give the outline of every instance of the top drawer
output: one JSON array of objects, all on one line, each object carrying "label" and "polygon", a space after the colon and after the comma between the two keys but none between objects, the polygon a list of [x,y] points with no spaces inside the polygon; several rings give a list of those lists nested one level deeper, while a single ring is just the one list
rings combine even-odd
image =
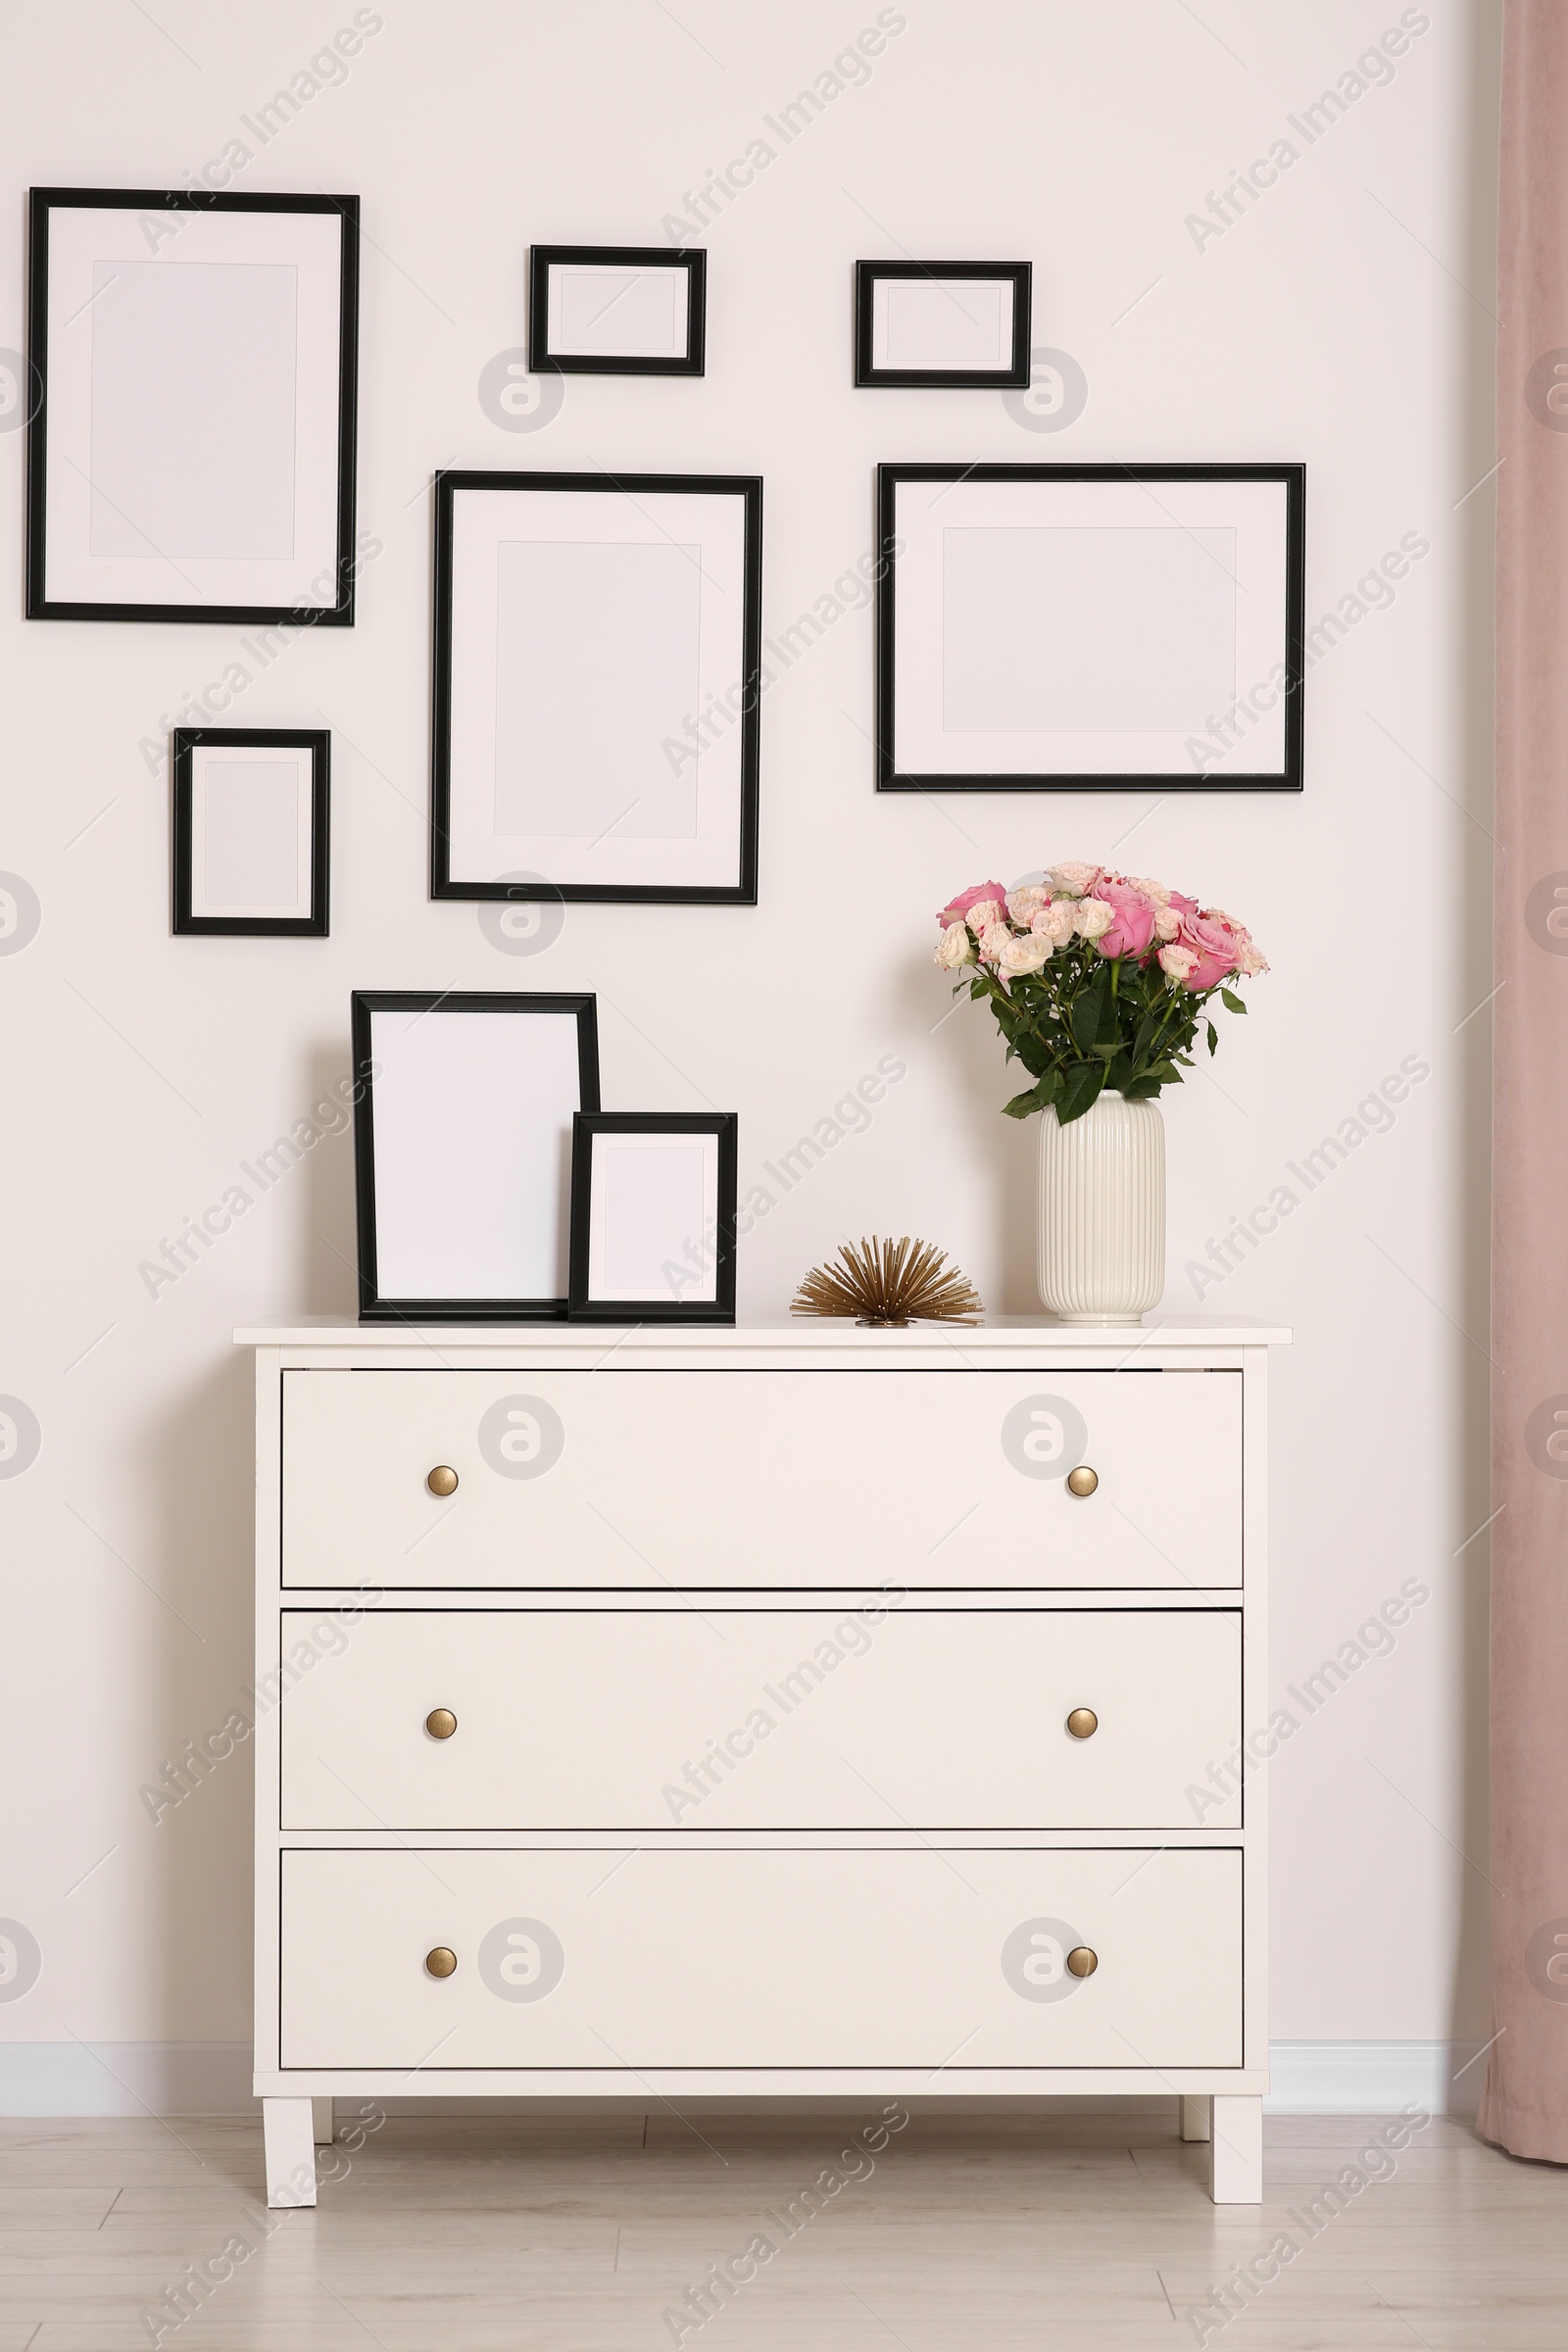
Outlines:
[{"label": "top drawer", "polygon": [[[289,1587],[570,1589],[979,1589],[1235,1587],[1242,1581],[1241,1373],[1227,1371],[606,1370],[290,1370],[283,1375],[282,1583]],[[1087,1497],[1070,1493],[1065,1474],[1085,1464],[1099,1481]],[[456,1472],[457,1488],[439,1496],[426,1484],[434,1468]]]}]

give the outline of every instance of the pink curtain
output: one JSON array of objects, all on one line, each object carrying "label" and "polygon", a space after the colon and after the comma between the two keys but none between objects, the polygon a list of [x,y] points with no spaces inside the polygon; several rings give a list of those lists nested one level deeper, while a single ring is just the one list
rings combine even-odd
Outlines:
[{"label": "pink curtain", "polygon": [[1495,2012],[1479,2126],[1518,2156],[1568,2162],[1568,7],[1560,0],[1505,0],[1502,85],[1498,275],[1496,646],[1496,828],[1493,1290],[1493,1448],[1492,1859]]}]

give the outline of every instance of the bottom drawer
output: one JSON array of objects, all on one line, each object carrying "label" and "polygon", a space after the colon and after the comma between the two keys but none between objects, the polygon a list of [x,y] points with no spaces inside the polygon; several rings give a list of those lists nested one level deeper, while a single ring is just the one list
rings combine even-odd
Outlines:
[{"label": "bottom drawer", "polygon": [[[1242,1854],[1234,1849],[709,1849],[693,1850],[291,1850],[282,1855],[280,2066],[286,2069],[710,2069],[1166,2067],[1242,2064]],[[425,1954],[440,1946],[456,1954],[456,1971],[440,1980],[426,1972]],[[1089,1946],[1099,1965],[1082,1979],[1064,1969],[1067,1950]]]}]

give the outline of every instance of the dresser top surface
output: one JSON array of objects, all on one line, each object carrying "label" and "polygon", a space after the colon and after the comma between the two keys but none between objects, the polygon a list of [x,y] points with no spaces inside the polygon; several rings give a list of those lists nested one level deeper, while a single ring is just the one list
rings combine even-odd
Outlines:
[{"label": "dresser top surface", "polygon": [[340,1348],[361,1354],[411,1349],[555,1352],[597,1348],[617,1353],[687,1348],[705,1352],[825,1350],[845,1354],[886,1350],[929,1350],[937,1345],[964,1356],[1023,1348],[1130,1358],[1146,1348],[1215,1349],[1291,1344],[1290,1329],[1249,1317],[1150,1317],[1138,1326],[1072,1325],[1037,1317],[996,1315],[976,1326],[923,1322],[900,1329],[866,1329],[846,1318],[804,1317],[741,1322],[733,1326],[651,1324],[625,1326],[564,1321],[517,1324],[358,1323],[330,1316],[297,1318],[286,1323],[244,1325],[234,1330],[234,1344],[245,1347]]}]

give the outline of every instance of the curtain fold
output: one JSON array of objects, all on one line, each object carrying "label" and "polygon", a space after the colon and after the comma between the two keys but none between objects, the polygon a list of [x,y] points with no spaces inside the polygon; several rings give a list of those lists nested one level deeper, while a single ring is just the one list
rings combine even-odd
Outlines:
[{"label": "curtain fold", "polygon": [[1498,247],[1495,880],[1493,1275],[1493,1601],[1491,1678],[1492,1853],[1494,2017],[1479,2121],[1482,2132],[1517,2155],[1568,2163],[1568,7],[1560,0],[1507,0],[1504,8]]}]

